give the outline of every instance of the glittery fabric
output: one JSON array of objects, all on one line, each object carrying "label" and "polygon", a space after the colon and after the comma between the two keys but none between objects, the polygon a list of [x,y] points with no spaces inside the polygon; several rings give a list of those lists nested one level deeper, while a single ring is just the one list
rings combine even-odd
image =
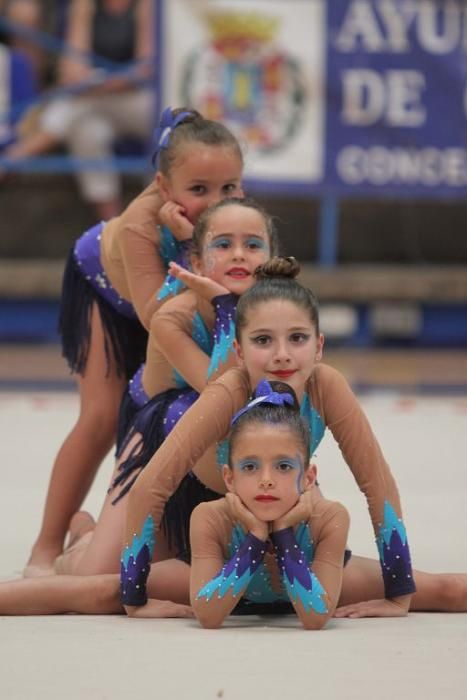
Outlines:
[{"label": "glittery fabric", "polygon": [[[271,576],[268,568],[263,560],[251,578],[243,595],[243,599],[250,602],[265,604],[270,604],[279,601],[289,601],[285,591],[281,590],[274,590],[272,583]],[[233,527],[231,539],[228,546],[229,557],[234,557],[237,551],[239,551],[243,544],[247,535],[237,522]]]},{"label": "glittery fabric", "polygon": [[416,589],[413,577],[410,553],[404,524],[401,518],[399,518],[389,502],[385,500],[384,509],[384,521],[380,529],[379,535],[376,540],[381,561],[386,599],[413,593]]},{"label": "glittery fabric", "polygon": [[328,610],[324,599],[325,591],[319,580],[311,570],[305,554],[298,544],[292,528],[287,528],[271,534],[271,539],[274,545],[278,565],[281,572],[283,584],[291,600],[295,602],[300,601],[306,612],[313,611],[319,614],[326,614]]},{"label": "glittery fabric", "polygon": [[233,597],[237,596],[245,589],[261,563],[265,553],[265,543],[250,533],[248,533],[243,542],[234,555],[224,566],[218,575],[201,588],[196,599],[204,598],[208,601],[217,593],[218,597],[223,598],[229,590]]},{"label": "glittery fabric", "polygon": [[78,266],[84,277],[93,287],[111,306],[121,314],[131,319],[137,318],[133,305],[128,301],[122,298],[112,286],[104,270],[100,261],[100,247],[101,235],[103,224],[99,223],[84,233],[76,242],[74,248],[74,255]]},{"label": "glittery fabric", "polygon": [[170,404],[167,410],[164,422],[164,431],[166,437],[183,415],[193,404],[197,399],[199,395],[195,390],[185,390],[178,395]]},{"label": "glittery fabric", "polygon": [[[192,550],[190,596],[195,613],[204,625],[219,626],[228,614],[253,614],[295,612],[307,628],[321,629],[333,614],[340,596],[343,571],[346,559],[345,547],[348,535],[349,515],[341,504],[324,500],[317,490],[311,495],[310,516],[297,525],[294,532],[291,528],[285,540],[280,533],[276,545],[283,553],[275,551],[272,539],[264,543],[265,553],[260,563],[239,595],[240,599],[219,595],[221,585],[226,585],[229,572],[225,572],[225,562],[235,562],[244,550],[247,535],[234,517],[226,498],[200,504],[194,511],[191,518],[190,533]],[[286,567],[280,557],[288,557],[290,549],[294,550]]]},{"label": "glittery fabric", "polygon": [[142,364],[136,373],[133,377],[129,382],[128,389],[129,394],[137,406],[139,408],[143,406],[148,402],[150,398],[146,392],[143,386],[142,381],[142,377],[144,369],[144,364]]},{"label": "glittery fabric", "polygon": [[[165,226],[160,226],[160,254],[167,269],[170,261],[174,261],[183,267],[189,270],[188,247],[188,242],[180,242],[174,237],[169,228]],[[158,300],[163,300],[170,296],[174,296],[180,292],[185,287],[184,283],[168,273],[158,295]]]},{"label": "glittery fabric", "polygon": [[129,426],[127,423],[127,433],[119,442],[116,457],[120,458],[133,438],[138,435],[139,439],[132,447],[130,452],[120,464],[117,475],[111,485],[109,492],[118,487],[123,487],[112,503],[117,503],[130,489],[140,472],[146,465],[183,414],[194,402],[198,395],[194,390],[188,389],[183,390],[175,389],[170,389],[157,395],[151,399],[142,407],[134,411]]},{"label": "glittery fabric", "polygon": [[305,394],[301,402],[300,413],[309,426],[311,438],[310,449],[310,458],[314,455],[315,451],[323,438],[326,427],[321,417],[311,403],[308,394]]},{"label": "glittery fabric", "polygon": [[230,353],[233,352],[233,342],[235,338],[235,316],[238,296],[233,294],[226,294],[215,297],[212,302],[215,310],[215,322],[213,331],[214,343],[208,373],[208,379],[217,371],[222,364],[225,364]]},{"label": "glittery fabric", "polygon": [[[118,375],[129,380],[144,360],[146,353],[148,334],[134,313],[124,314],[128,309],[128,302],[118,303],[120,297],[110,294],[110,287],[103,289],[100,285],[94,286],[83,268],[79,265],[75,255],[73,246],[68,254],[63,277],[58,324],[62,348],[62,354],[66,359],[72,372],[83,375],[85,371],[91,346],[92,331],[91,326],[93,309],[97,306],[104,334],[104,350],[107,364],[106,372],[116,369]],[[95,258],[96,265],[100,265],[99,259]]]},{"label": "glittery fabric", "polygon": [[[191,329],[191,337],[196,344],[207,356],[211,356],[213,349],[213,339],[211,334],[208,330],[198,310],[193,317]],[[174,368],[172,368],[172,375],[176,386],[180,388],[184,388],[188,386],[188,384],[180,373]]]},{"label": "glittery fabric", "polygon": [[140,535],[134,533],[132,542],[124,548],[121,558],[120,585],[121,602],[125,605],[136,606],[144,605],[147,601],[146,583],[154,551],[155,542],[154,525],[152,517],[148,516],[145,521]]}]

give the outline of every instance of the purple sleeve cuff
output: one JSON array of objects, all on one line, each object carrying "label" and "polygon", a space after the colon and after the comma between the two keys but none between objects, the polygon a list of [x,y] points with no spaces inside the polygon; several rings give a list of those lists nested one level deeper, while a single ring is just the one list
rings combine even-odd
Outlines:
[{"label": "purple sleeve cuff", "polygon": [[234,294],[225,294],[214,297],[212,302],[215,312],[215,319],[213,333],[214,341],[210,365],[208,371],[208,379],[218,370],[220,366],[226,362],[230,352],[232,352],[235,335],[235,318],[238,296]]},{"label": "purple sleeve cuff", "polygon": [[264,557],[266,546],[264,542],[249,532],[240,546],[228,562],[225,563],[222,569],[214,578],[204,585],[197,595],[197,599],[204,598],[209,602],[216,593],[219,598],[223,598],[229,591],[234,597],[242,593],[259,567]]},{"label": "purple sleeve cuff", "polygon": [[272,533],[271,538],[274,545],[277,563],[281,574],[283,585],[290,599],[295,603],[300,601],[306,613],[314,612],[323,615],[328,613],[326,592],[318,579],[313,572],[305,554],[297,542],[293,528],[289,527]]}]

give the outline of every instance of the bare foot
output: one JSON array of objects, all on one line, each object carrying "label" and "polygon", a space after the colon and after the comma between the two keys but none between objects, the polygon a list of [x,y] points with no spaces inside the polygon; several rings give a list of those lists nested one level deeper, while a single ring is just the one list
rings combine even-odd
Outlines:
[{"label": "bare foot", "polygon": [[146,605],[139,607],[126,606],[127,613],[130,617],[141,618],[194,618],[195,616],[191,607],[187,605],[174,603],[173,601],[163,600],[149,599]]},{"label": "bare foot", "polygon": [[94,530],[96,523],[91,514],[86,511],[78,511],[71,517],[69,528],[69,540],[67,544],[66,549],[71,547],[87,533]]},{"label": "bare foot", "polygon": [[62,549],[60,546],[52,547],[48,547],[39,545],[35,545],[32,550],[31,555],[23,571],[23,578],[32,578],[42,576],[47,576],[55,573],[54,568],[54,562],[56,557],[61,553]]},{"label": "bare foot", "polygon": [[[63,550],[62,545],[42,545],[39,539],[34,546],[29,560],[23,571],[23,578],[29,578],[52,575],[56,573],[55,566],[56,559],[62,554]],[[95,522],[92,516],[85,511],[79,511],[72,516],[70,521],[69,532],[69,540],[66,546],[67,550],[76,543],[87,533],[91,531],[95,528]]]}]

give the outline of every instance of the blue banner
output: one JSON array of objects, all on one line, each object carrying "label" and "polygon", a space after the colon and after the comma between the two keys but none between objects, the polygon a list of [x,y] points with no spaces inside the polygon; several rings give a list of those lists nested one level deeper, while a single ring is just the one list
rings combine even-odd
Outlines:
[{"label": "blue banner", "polygon": [[467,192],[467,4],[462,0],[341,0],[327,3],[326,146],[325,185],[342,193],[357,191],[399,195],[458,195]]},{"label": "blue banner", "polygon": [[161,104],[187,104],[228,125],[247,146],[246,183],[255,189],[335,195],[368,194],[387,196],[464,196],[467,186],[467,2],[463,0],[201,0],[174,0],[164,3],[160,26],[162,74]]}]

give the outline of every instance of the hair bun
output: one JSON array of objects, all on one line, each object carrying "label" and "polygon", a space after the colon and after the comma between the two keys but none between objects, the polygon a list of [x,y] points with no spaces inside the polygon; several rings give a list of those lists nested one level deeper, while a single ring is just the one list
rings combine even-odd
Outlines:
[{"label": "hair bun", "polygon": [[254,273],[256,281],[264,279],[278,278],[293,279],[297,277],[300,271],[300,266],[295,257],[291,256],[287,257],[275,256],[263,264],[257,267]]}]

